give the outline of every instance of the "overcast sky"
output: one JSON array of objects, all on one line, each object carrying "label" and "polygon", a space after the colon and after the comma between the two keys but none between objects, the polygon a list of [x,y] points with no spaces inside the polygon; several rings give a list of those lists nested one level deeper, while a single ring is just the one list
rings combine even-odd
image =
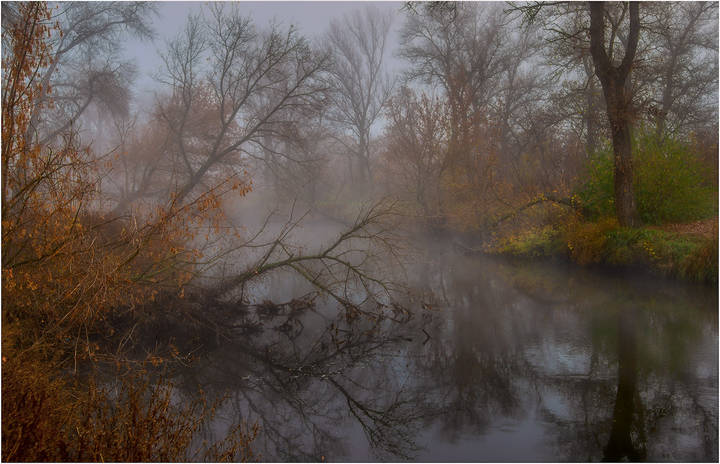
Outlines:
[{"label": "overcast sky", "polygon": [[[330,21],[334,18],[340,18],[345,14],[350,14],[370,4],[394,14],[395,18],[393,24],[391,37],[388,44],[388,61],[389,69],[398,69],[401,63],[392,56],[397,46],[398,29],[401,25],[402,16],[398,12],[403,7],[403,2],[238,2],[241,9],[246,10],[258,26],[264,26],[274,20],[286,27],[292,25],[296,26],[302,34],[310,39],[317,38],[327,30]],[[165,43],[176,36],[182,29],[189,13],[199,13],[208,2],[158,2],[158,16],[154,18],[153,25],[158,37],[152,42],[133,39],[128,40],[125,49],[126,56],[135,60],[138,67],[137,86],[137,97],[143,100],[152,96],[153,91],[159,87],[152,76],[159,71],[161,64],[159,52],[165,47]]]}]

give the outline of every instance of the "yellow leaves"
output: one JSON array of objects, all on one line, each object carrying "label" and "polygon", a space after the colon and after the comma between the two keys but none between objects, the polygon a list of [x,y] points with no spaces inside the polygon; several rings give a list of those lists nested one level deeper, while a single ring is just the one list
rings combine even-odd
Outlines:
[{"label": "yellow leaves", "polygon": [[641,246],[648,256],[652,259],[656,259],[659,257],[658,256],[652,245],[649,241],[645,240],[641,241]]}]

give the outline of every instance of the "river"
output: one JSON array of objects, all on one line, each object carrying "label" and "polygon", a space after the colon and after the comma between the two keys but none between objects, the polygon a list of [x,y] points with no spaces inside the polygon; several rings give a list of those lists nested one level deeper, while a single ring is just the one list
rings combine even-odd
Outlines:
[{"label": "river", "polygon": [[[406,321],[355,319],[350,321],[329,302],[318,299],[314,304],[260,305],[242,318],[239,335],[214,343],[190,366],[177,372],[176,382],[181,392],[204,391],[228,397],[205,436],[221,435],[232,421],[257,422],[261,429],[253,447],[263,461],[375,461],[379,460],[452,461],[597,461],[601,460],[718,461],[718,287],[691,285],[634,273],[582,269],[569,264],[513,262],[458,254],[449,246],[435,246],[409,274],[412,286],[427,297],[409,304],[413,316]],[[280,273],[257,287],[258,296],[280,301],[298,296],[306,289],[289,274]]]}]

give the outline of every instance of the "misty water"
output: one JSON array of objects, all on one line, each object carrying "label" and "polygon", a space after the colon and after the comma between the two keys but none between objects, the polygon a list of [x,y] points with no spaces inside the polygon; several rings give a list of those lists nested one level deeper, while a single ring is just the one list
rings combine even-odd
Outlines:
[{"label": "misty water", "polygon": [[[232,422],[257,423],[261,429],[253,447],[263,461],[373,461],[377,460],[462,461],[580,461],[616,460],[687,461],[718,459],[718,339],[717,288],[685,284],[632,273],[582,269],[569,264],[513,262],[461,254],[447,245],[426,246],[421,264],[407,272],[413,286],[427,297],[410,304],[412,317],[379,321],[357,318],[350,321],[330,302],[318,299],[312,304],[297,301],[287,306],[259,305],[233,322],[238,336],[214,340],[195,362],[178,372],[176,382],[182,392],[196,392],[198,387],[214,395],[228,395],[213,423],[204,433],[207,439],[221,436]],[[280,302],[301,296],[308,288],[290,273],[278,273],[254,288],[256,298]]]}]

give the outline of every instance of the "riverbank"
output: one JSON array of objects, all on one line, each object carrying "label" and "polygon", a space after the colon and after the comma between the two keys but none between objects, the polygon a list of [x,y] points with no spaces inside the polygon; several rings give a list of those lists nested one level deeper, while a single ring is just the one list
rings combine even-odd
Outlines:
[{"label": "riverbank", "polygon": [[621,268],[640,268],[655,273],[680,279],[711,284],[718,282],[718,226],[717,217],[686,224],[674,224],[633,228],[620,227],[615,220],[608,219],[595,222],[574,222],[558,226],[549,225],[511,236],[499,237],[483,247],[483,251],[488,254],[527,259],[547,258],[566,259],[582,266],[596,265]]}]

